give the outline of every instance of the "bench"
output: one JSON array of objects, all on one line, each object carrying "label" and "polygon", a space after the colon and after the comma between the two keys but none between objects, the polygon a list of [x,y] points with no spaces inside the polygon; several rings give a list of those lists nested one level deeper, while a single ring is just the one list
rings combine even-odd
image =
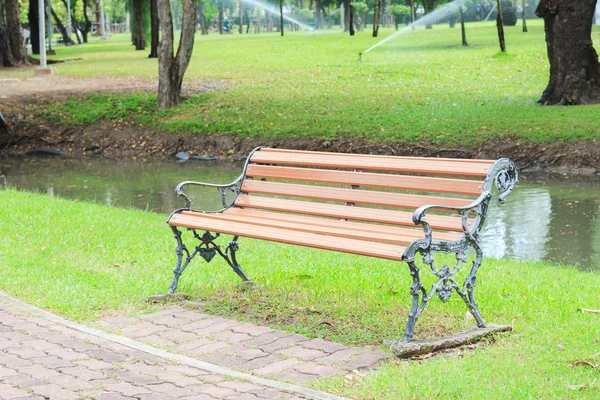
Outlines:
[{"label": "bench", "polygon": [[[412,305],[403,341],[411,341],[416,321],[429,300],[437,294],[445,303],[455,290],[464,301],[480,327],[486,326],[474,297],[476,274],[483,256],[478,239],[495,186],[499,201],[503,203],[518,181],[518,170],[510,159],[482,160],[345,154],[263,148],[257,148],[248,156],[241,175],[234,182],[223,185],[186,181],[176,186],[176,194],[186,199],[185,207],[174,211],[167,220],[175,236],[177,261],[169,293],[174,293],[181,275],[191,260],[198,254],[209,263],[218,253],[244,282],[249,280],[236,259],[239,238],[244,237],[406,262],[412,277]],[[194,209],[183,187],[197,185],[215,188],[220,192],[223,209],[216,212],[208,212]],[[432,272],[436,281],[428,291],[422,282],[416,260],[417,253]],[[470,271],[463,284],[459,285],[454,276],[468,259],[468,248],[474,255]],[[456,254],[455,266],[436,267],[434,252]],[[199,242],[190,253],[182,239],[182,231],[178,228],[187,228]],[[222,234],[232,235],[233,239],[223,247],[216,244],[216,239]]]}]

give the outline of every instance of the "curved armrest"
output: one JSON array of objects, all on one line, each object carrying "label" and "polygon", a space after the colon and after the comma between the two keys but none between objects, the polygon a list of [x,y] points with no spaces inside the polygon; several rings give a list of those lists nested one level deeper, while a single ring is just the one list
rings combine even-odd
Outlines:
[{"label": "curved armrest", "polygon": [[[423,220],[427,211],[431,209],[437,209],[442,210],[455,211],[462,216],[462,227],[465,235],[472,235],[478,232],[485,219],[488,205],[492,195],[490,192],[485,192],[480,195],[480,197],[470,204],[462,207],[454,207],[435,205],[425,205],[418,208],[413,214],[412,218],[415,225],[424,225],[426,238],[431,238],[431,229],[425,220]],[[475,212],[476,216],[470,228],[469,223],[468,216],[471,211]]]},{"label": "curved armrest", "polygon": [[185,206],[186,209],[191,209],[191,199],[187,196],[183,190],[184,187],[190,185],[206,187],[210,187],[217,188],[221,193],[221,199],[224,209],[229,208],[232,204],[227,204],[226,199],[226,195],[228,190],[230,190],[238,196],[240,189],[240,183],[243,177],[244,176],[240,176],[234,181],[228,184],[216,184],[200,182],[190,181],[185,181],[180,183],[176,186],[175,191],[176,195],[184,198],[186,203]]}]

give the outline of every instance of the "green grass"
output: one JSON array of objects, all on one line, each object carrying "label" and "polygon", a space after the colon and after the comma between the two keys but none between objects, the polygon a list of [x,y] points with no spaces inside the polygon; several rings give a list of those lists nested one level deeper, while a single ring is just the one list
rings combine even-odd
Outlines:
[{"label": "green grass", "polygon": [[[98,118],[105,118],[116,123],[136,123],[166,131],[199,135],[218,135],[225,134],[260,138],[322,138],[353,137],[381,141],[423,141],[437,143],[477,145],[491,140],[548,143],[559,141],[593,141],[598,139],[597,120],[599,106],[573,107],[542,107],[535,104],[547,84],[549,70],[542,21],[536,20],[529,23],[529,33],[524,33],[517,27],[506,27],[508,53],[499,53],[494,22],[466,24],[470,47],[460,47],[460,30],[437,24],[433,30],[418,29],[397,38],[370,52],[359,62],[357,54],[395,31],[383,28],[380,38],[372,38],[367,30],[351,37],[336,30],[320,32],[313,36],[303,32],[289,32],[282,38],[275,34],[198,36],[186,80],[211,79],[223,82],[224,86],[211,93],[197,96],[181,107],[169,112],[153,112],[154,95],[97,95],[84,99],[74,99],[51,107],[49,118],[59,119],[66,124],[83,124]],[[134,51],[124,34],[102,41],[97,40],[87,45],[57,48],[57,59],[84,58],[79,61],[56,64],[55,73],[76,76],[114,77],[134,75],[141,78],[157,78],[157,61],[147,58],[148,51]],[[107,105],[115,102],[125,105],[117,112]],[[594,31],[593,38],[598,42],[600,31]]]},{"label": "green grass", "polygon": [[[600,316],[593,314],[577,313],[578,308],[600,309],[600,275],[544,263],[486,259],[478,275],[477,297],[485,319],[495,323],[514,324],[515,332],[500,336],[497,342],[455,358],[436,358],[421,362],[400,363],[390,362],[381,369],[356,380],[333,378],[314,384],[319,388],[360,399],[437,398],[598,398],[599,370],[583,366],[569,367],[571,361],[589,358],[600,352]],[[174,262],[174,241],[162,215],[101,206],[11,190],[0,191],[0,227],[3,237],[0,247],[0,289],[27,301],[70,318],[89,323],[106,314],[121,313],[131,315],[153,309],[144,301],[147,295],[166,292]],[[222,260],[207,264],[196,259],[182,277],[179,289],[206,301],[209,312],[339,341],[348,344],[377,344],[384,338],[396,338],[401,335],[410,302],[408,290],[411,282],[406,265],[394,262],[242,239],[239,257],[246,271],[261,287],[256,291],[244,292],[234,287],[240,281]],[[466,306],[454,295],[446,305],[433,298],[417,326],[417,336],[424,337],[458,331],[473,323],[465,318]],[[590,388],[574,391],[570,386],[590,384]]]}]

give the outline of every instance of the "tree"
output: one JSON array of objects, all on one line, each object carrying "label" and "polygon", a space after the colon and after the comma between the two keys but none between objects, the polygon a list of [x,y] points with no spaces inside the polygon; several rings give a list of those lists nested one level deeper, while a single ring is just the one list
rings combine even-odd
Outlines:
[{"label": "tree", "polygon": [[526,33],[527,32],[528,32],[526,21],[526,4],[525,0],[522,0],[522,31]]},{"label": "tree", "polygon": [[468,45],[466,37],[465,20],[464,15],[463,6],[461,3],[459,6],[458,4],[460,18],[461,28],[461,30],[462,46],[466,47]]},{"label": "tree", "polygon": [[550,63],[550,78],[547,86],[538,102],[542,104],[565,105],[600,103],[600,64],[591,36],[592,24],[597,0],[541,0],[536,11],[536,15],[544,19],[548,58]]},{"label": "tree", "polygon": [[284,28],[283,9],[283,0],[279,0],[280,19],[280,30],[281,36],[284,36]]},{"label": "tree", "polygon": [[158,56],[159,28],[158,10],[157,5],[157,0],[150,0],[150,4],[151,32],[151,50],[148,58],[157,58]]},{"label": "tree", "polygon": [[157,105],[159,109],[164,109],[173,107],[181,101],[181,92],[183,77],[188,66],[192,53],[194,41],[196,14],[195,0],[183,0],[183,9],[182,26],[179,44],[176,55],[173,54],[174,46],[174,38],[172,17],[170,4],[169,0],[157,0],[161,33],[162,33],[158,51],[159,59],[159,74],[158,101]]},{"label": "tree", "polygon": [[24,43],[21,30],[19,2],[16,0],[0,0],[0,66],[14,66],[27,62],[27,55],[24,47]]},{"label": "tree", "polygon": [[[381,0],[374,0],[373,21],[373,31],[372,36],[377,38],[380,25],[381,18],[382,12],[383,1]],[[366,21],[365,19],[365,23],[366,25]]]},{"label": "tree", "polygon": [[145,48],[144,28],[143,19],[143,15],[142,0],[133,0],[133,4],[135,19],[135,28],[133,32],[134,38],[135,50],[144,50]]},{"label": "tree", "polygon": [[503,25],[503,20],[501,2],[500,0],[497,0],[497,18],[496,22],[498,34],[500,48],[502,53],[506,51],[505,39]]}]

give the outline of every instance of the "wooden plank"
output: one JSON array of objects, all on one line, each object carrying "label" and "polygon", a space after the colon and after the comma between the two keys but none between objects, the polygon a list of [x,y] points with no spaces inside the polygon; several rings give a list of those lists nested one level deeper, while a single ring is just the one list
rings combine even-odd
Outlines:
[{"label": "wooden plank", "polygon": [[421,191],[427,192],[478,195],[482,194],[483,181],[403,175],[378,173],[332,170],[288,167],[254,164],[249,164],[246,171],[246,176],[256,178],[263,178],[339,184]]},{"label": "wooden plank", "polygon": [[451,158],[435,157],[426,157],[404,156],[375,155],[371,154],[340,153],[336,152],[324,152],[312,151],[298,150],[274,148],[261,148],[260,151],[272,152],[287,153],[324,154],[323,153],[334,156],[345,155],[350,155],[360,157],[370,157],[393,158],[401,157],[406,159],[423,160],[427,161],[432,160],[453,161],[471,163],[487,164],[491,165],[494,164],[496,160],[484,159]]},{"label": "wooden plank", "polygon": [[[360,230],[375,236],[381,233],[388,235],[393,235],[410,237],[417,239],[425,237],[421,226],[415,226],[409,228],[371,223],[346,221],[335,219],[267,211],[263,211],[256,209],[248,209],[232,207],[222,213],[238,217],[240,217],[296,223],[311,225],[321,227],[328,227],[342,229]],[[450,233],[433,231],[433,239],[440,240],[453,241],[460,237],[455,233]],[[188,213],[188,211],[183,211],[183,213]],[[196,212],[189,212],[193,214]]]},{"label": "wooden plank", "polygon": [[251,156],[251,162],[262,164],[288,165],[318,167],[339,168],[398,172],[421,173],[461,176],[486,177],[492,165],[484,164],[475,164],[432,159],[426,161],[396,157],[385,158],[379,157],[358,157],[351,155],[330,156],[326,153],[317,153],[313,154],[299,153],[292,155],[285,153],[258,151]]},{"label": "wooden plank", "polygon": [[329,187],[309,185],[304,185],[275,182],[268,182],[256,180],[245,180],[242,185],[241,190],[245,193],[253,193],[292,197],[296,197],[320,200],[344,202],[350,202],[358,204],[364,204],[402,208],[408,208],[414,210],[419,207],[428,204],[432,204],[451,207],[461,207],[466,206],[473,202],[473,199],[452,198],[444,197],[396,193],[367,190],[361,190]]},{"label": "wooden plank", "polygon": [[[321,203],[254,196],[243,195],[239,195],[235,201],[236,207],[265,209],[303,214],[324,216],[354,220],[383,223],[394,225],[414,226],[411,212],[407,212],[361,207],[352,207]],[[433,228],[438,229],[454,231],[462,231],[461,218],[451,216],[429,215],[425,219]]]},{"label": "wooden plank", "polygon": [[208,214],[197,213],[196,215],[173,214],[168,222],[170,225],[240,236],[283,243],[291,244],[322,249],[393,260],[400,260],[405,248],[400,246],[324,235],[256,225],[247,223],[224,220],[220,220]]}]

